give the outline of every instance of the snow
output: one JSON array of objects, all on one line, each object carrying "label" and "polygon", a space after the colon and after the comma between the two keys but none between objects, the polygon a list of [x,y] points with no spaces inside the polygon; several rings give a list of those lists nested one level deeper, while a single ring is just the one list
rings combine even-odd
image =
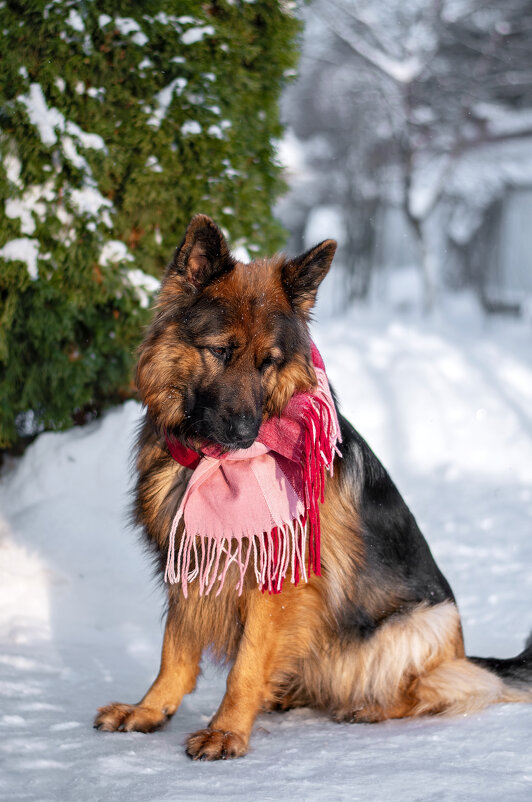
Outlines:
[{"label": "snow", "polygon": [[131,18],[125,18],[117,17],[114,19],[114,23],[117,29],[124,35],[128,35],[142,30],[137,21]]},{"label": "snow", "polygon": [[219,139],[223,139],[223,133],[221,128],[217,125],[214,125],[214,124],[209,126],[207,130],[208,135],[212,136]]},{"label": "snow", "polygon": [[134,261],[134,257],[129,253],[126,244],[119,240],[111,240],[106,242],[102,249],[98,260],[100,265],[104,266],[124,260],[130,261]]},{"label": "snow", "polygon": [[495,136],[526,134],[532,133],[532,109],[521,109],[517,110],[491,103],[479,103],[472,109],[478,118],[488,122],[490,132]]},{"label": "snow", "polygon": [[[137,21],[131,18],[116,17],[114,20],[114,24],[121,34],[125,36],[132,34],[131,38],[134,43],[140,46],[144,46],[149,41],[148,38],[141,28]],[[102,25],[101,20],[100,16],[100,25]]]},{"label": "snow", "polygon": [[44,220],[47,208],[47,203],[53,201],[56,197],[54,182],[51,180],[41,185],[30,185],[20,197],[7,198],[5,202],[5,210],[6,216],[12,219],[19,218],[21,231],[23,233],[31,234],[35,233],[36,225],[33,217],[34,213],[40,221]]},{"label": "snow", "polygon": [[29,234],[33,234],[35,230],[36,225],[32,215],[31,210],[21,198],[7,198],[5,202],[5,213],[7,217],[12,219],[19,218],[20,220],[20,229],[22,233]]},{"label": "snow", "polygon": [[3,164],[8,180],[17,186],[21,186],[20,177],[22,164],[19,159],[14,155],[9,153],[4,157]]},{"label": "snow", "polygon": [[190,28],[182,34],[181,39],[184,45],[194,44],[202,40],[206,36],[214,36],[215,30],[212,25],[205,25],[207,26]]},{"label": "snow", "polygon": [[106,93],[105,87],[89,87],[87,90],[87,94],[91,97],[101,100],[103,100]]},{"label": "snow", "polygon": [[83,170],[89,170],[88,165],[86,161],[78,152],[72,138],[68,136],[64,136],[62,139],[62,148],[64,156],[78,169]]},{"label": "snow", "polygon": [[68,17],[65,22],[75,30],[79,32],[84,32],[85,28],[83,20],[79,12],[74,9],[71,9]]},{"label": "snow", "polygon": [[67,133],[78,138],[82,146],[86,148],[107,151],[105,143],[102,137],[98,134],[85,132],[75,123],[71,121],[67,121],[65,126]]},{"label": "snow", "polygon": [[169,16],[164,12],[159,12],[153,19],[158,22],[162,25],[166,25],[170,24],[171,19],[173,20],[176,18],[169,18]]},{"label": "snow", "polygon": [[[130,481],[129,456],[141,409],[130,401],[87,427],[40,435],[21,458],[6,461],[0,483],[0,752],[5,759],[0,781],[0,795],[9,800],[52,802],[195,800],[347,800],[415,802],[429,800],[529,800],[532,794],[531,709],[526,705],[501,705],[460,719],[424,719],[369,725],[339,725],[308,709],[258,716],[248,756],[235,762],[193,763],[183,754],[186,734],[206,725],[223,694],[225,675],[205,662],[202,679],[166,729],[152,735],[99,733],[90,726],[97,706],[112,700],[136,701],[156,676],[161,642],[163,596],[136,536],[125,524]],[[344,411],[384,461],[416,515],[438,561],[454,588],[462,614],[469,654],[516,655],[531,628],[532,552],[532,358],[529,329],[519,322],[486,321],[467,296],[443,307],[440,318],[392,317],[385,310],[356,308],[345,317],[323,318],[313,330]]]},{"label": "snow", "polygon": [[147,160],[145,166],[153,172],[163,172],[163,168],[155,155],[150,155]]},{"label": "snow", "polygon": [[22,261],[26,263],[29,275],[32,280],[36,280],[38,276],[37,260],[39,256],[39,240],[29,238],[25,238],[16,238],[6,243],[0,250],[0,256],[9,261]]},{"label": "snow", "polygon": [[56,127],[63,131],[65,122],[63,114],[54,108],[49,109],[46,103],[40,84],[36,83],[30,84],[29,96],[22,95],[18,97],[19,102],[23,103],[26,107],[31,123],[37,127],[43,144],[48,145],[52,145],[57,142]]},{"label": "snow", "polygon": [[139,46],[143,46],[149,41],[147,36],[142,32],[138,32],[140,33],[136,33],[131,37],[133,42]]},{"label": "snow", "polygon": [[191,135],[200,134],[202,130],[201,125],[196,121],[191,120],[185,122],[181,127],[181,132],[184,136]]},{"label": "snow", "polygon": [[227,177],[231,178],[235,178],[240,175],[240,171],[233,168],[228,160],[226,158],[221,162],[224,166],[224,173]]},{"label": "snow", "polygon": [[131,285],[135,287],[138,299],[142,308],[148,308],[153,297],[153,294],[157,292],[160,286],[160,282],[154,276],[145,273],[139,269],[131,269],[127,271],[127,279]]},{"label": "snow", "polygon": [[188,93],[187,98],[188,102],[194,105],[203,105],[205,101],[204,93]]},{"label": "snow", "polygon": [[177,77],[154,97],[154,101],[157,108],[152,117],[148,120],[148,124],[153,126],[159,128],[166,115],[173,98],[175,91],[180,96],[187,84],[187,80],[181,77]]},{"label": "snow", "polygon": [[[77,168],[89,171],[88,166],[83,158],[77,152],[73,141],[70,137],[75,137],[84,148],[106,151],[106,144],[100,135],[83,131],[76,123],[65,119],[64,115],[57,109],[48,107],[40,84],[32,83],[30,87],[29,96],[20,95],[17,99],[26,106],[30,120],[38,129],[42,142],[47,145],[54,145],[57,141],[56,128],[63,134],[61,141],[64,154]],[[79,93],[84,93],[85,85],[78,83],[75,90]],[[58,88],[64,89],[64,81]]]},{"label": "snow", "polygon": [[[238,244],[232,248],[232,254],[237,260],[246,264],[250,262],[251,260],[248,249],[242,244]],[[234,210],[227,211],[223,210],[225,214],[234,214]]]},{"label": "snow", "polygon": [[78,189],[71,189],[69,195],[72,204],[79,214],[87,214],[94,217],[98,216],[103,208],[101,216],[102,221],[108,228],[112,228],[112,224],[108,210],[112,208],[112,202],[108,199],[104,198],[96,187],[88,185]]}]

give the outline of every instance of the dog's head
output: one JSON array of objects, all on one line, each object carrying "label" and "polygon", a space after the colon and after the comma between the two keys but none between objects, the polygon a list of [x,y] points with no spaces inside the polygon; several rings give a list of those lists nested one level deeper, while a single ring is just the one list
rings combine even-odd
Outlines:
[{"label": "dog's head", "polygon": [[323,242],[296,259],[290,259],[280,255],[244,264],[233,258],[222,233],[210,218],[198,214],[192,220],[165,274],[153,320],[141,349],[137,372],[137,383],[143,402],[156,425],[196,448],[206,441],[218,444],[227,449],[246,448],[252,444],[264,419],[281,412],[294,393],[311,389],[317,381],[311,360],[307,322],[319,285],[329,269],[337,245],[332,239]]}]

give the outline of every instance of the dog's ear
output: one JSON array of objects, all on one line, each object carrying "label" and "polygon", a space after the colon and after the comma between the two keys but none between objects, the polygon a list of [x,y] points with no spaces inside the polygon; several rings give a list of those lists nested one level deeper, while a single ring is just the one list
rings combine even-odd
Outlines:
[{"label": "dog's ear", "polygon": [[314,305],[318,288],[330,268],[337,246],[336,241],[331,239],[322,242],[296,258],[288,260],[284,263],[281,272],[281,278],[286,293],[294,309],[300,310],[304,313],[308,313]]},{"label": "dog's ear", "polygon": [[204,287],[215,278],[227,273],[233,268],[235,263],[231,255],[226,240],[217,225],[206,215],[198,214],[193,217],[187,228],[184,240],[174,253],[170,268],[195,287],[200,288]]}]

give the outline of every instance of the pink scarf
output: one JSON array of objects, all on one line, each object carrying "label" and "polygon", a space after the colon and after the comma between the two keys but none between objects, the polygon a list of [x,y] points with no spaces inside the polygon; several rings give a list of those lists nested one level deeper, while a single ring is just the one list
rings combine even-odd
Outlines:
[{"label": "pink scarf", "polygon": [[[165,580],[172,584],[181,582],[185,598],[189,581],[198,579],[200,595],[208,594],[217,579],[219,595],[231,562],[239,569],[238,594],[242,593],[245,574],[251,559],[260,590],[279,593],[290,565],[292,569],[292,582],[297,584],[300,578],[307,582],[305,559],[307,531],[309,538],[308,570],[320,576],[320,522],[319,503],[324,501],[325,470],[332,475],[335,452],[341,457],[336,445],[341,438],[338,420],[322,360],[317,348],[312,344],[312,358],[317,378],[317,387],[313,392],[294,394],[279,418],[271,418],[261,425],[257,439],[251,447],[214,456],[201,456],[167,436],[167,444],[173,459],[194,470],[172,525],[170,534]],[[185,529],[177,545],[175,533],[182,518]]]}]

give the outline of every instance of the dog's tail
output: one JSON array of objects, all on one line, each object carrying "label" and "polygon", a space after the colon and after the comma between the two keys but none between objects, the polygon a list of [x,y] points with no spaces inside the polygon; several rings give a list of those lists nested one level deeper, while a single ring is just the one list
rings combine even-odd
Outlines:
[{"label": "dog's tail", "polygon": [[532,633],[531,633],[522,652],[514,658],[498,658],[468,657],[470,661],[497,676],[502,680],[510,695],[514,697],[516,701],[532,701]]},{"label": "dog's tail", "polygon": [[518,656],[509,659],[470,657],[445,660],[430,671],[420,676],[415,683],[414,694],[417,700],[412,715],[434,714],[451,715],[474,713],[491,704],[499,703],[518,702],[532,703],[532,643],[529,639],[525,648]]}]

